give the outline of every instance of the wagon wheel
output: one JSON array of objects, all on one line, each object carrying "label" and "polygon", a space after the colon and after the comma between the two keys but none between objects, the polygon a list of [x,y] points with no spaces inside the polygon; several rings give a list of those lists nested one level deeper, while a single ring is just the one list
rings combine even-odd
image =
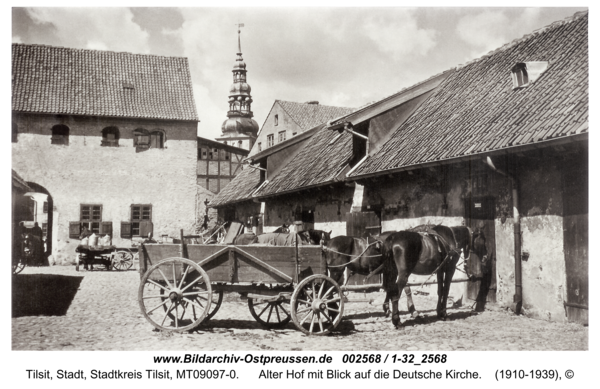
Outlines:
[{"label": "wagon wheel", "polygon": [[[210,311],[207,315],[203,322],[210,320],[216,314],[220,307],[222,303],[223,299],[223,291],[213,291],[211,298]],[[206,303],[205,299],[202,298],[197,301],[201,306],[205,305]],[[168,317],[174,320],[174,316],[170,312]],[[161,290],[160,292],[163,296],[165,295],[165,291]],[[187,308],[187,303],[185,302],[181,305]],[[168,308],[167,305],[163,306],[165,312]],[[165,298],[166,300],[166,297],[163,297],[163,302]]]},{"label": "wagon wheel", "polygon": [[283,328],[291,319],[291,310],[289,302],[285,300],[271,301],[271,302],[263,300],[248,298],[248,304],[250,312],[257,322],[268,328]]},{"label": "wagon wheel", "polygon": [[209,279],[205,271],[195,262],[182,258],[167,258],[152,266],[144,275],[141,280],[138,292],[138,300],[142,313],[149,322],[158,329],[169,331],[185,331],[197,327],[206,317],[210,311],[212,300],[212,290]]},{"label": "wagon wheel", "polygon": [[133,254],[130,252],[121,250],[114,253],[112,259],[112,266],[114,270],[120,271],[124,271],[130,269],[133,265]]},{"label": "wagon wheel", "polygon": [[214,291],[212,294],[212,301],[210,307],[210,311],[207,315],[205,321],[206,321],[210,319],[216,314],[220,307],[222,303],[223,299],[223,292],[224,291],[220,290],[218,291]]},{"label": "wagon wheel", "polygon": [[343,314],[343,299],[339,285],[331,278],[324,275],[317,274],[309,277],[301,281],[295,289],[292,295],[291,302],[291,311],[292,319],[297,328],[308,335],[324,335],[334,330],[341,321]]},{"label": "wagon wheel", "polygon": [[[221,305],[223,298],[223,291],[213,291],[211,297],[211,302],[209,312],[203,321],[205,323],[215,315],[219,309]],[[168,310],[169,304],[167,301],[167,304],[163,305],[163,309],[171,320],[175,320],[175,316],[172,310]],[[206,295],[196,299],[196,303],[202,307],[206,304]],[[168,292],[162,289],[159,292],[161,296],[161,301],[164,301],[168,299]],[[190,303],[183,301],[180,306],[183,309],[188,309]],[[191,301],[195,299],[190,298]]]}]

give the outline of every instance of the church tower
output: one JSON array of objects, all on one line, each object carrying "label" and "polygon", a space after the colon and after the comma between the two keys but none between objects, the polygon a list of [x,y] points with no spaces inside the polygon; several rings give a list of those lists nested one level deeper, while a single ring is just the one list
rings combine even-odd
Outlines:
[{"label": "church tower", "polygon": [[259,127],[256,121],[252,119],[253,115],[251,108],[252,99],[251,96],[251,88],[246,79],[246,65],[242,57],[240,36],[242,24],[238,24],[238,47],[237,58],[232,70],[233,74],[233,83],[230,88],[229,99],[229,109],[227,113],[228,118],[222,125],[222,132],[221,137],[215,139],[229,145],[249,150],[251,149],[257,137]]}]

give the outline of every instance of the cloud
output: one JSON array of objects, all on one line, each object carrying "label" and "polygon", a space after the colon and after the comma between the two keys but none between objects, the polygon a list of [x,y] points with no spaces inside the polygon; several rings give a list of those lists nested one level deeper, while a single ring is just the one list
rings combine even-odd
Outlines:
[{"label": "cloud", "polygon": [[60,43],[58,44],[68,47],[98,49],[109,49],[113,51],[124,51],[136,53],[149,53],[148,34],[132,21],[133,15],[128,9],[122,8],[28,8],[27,11],[34,23],[42,25],[50,23],[53,27],[53,33]]},{"label": "cloud", "polygon": [[511,10],[487,10],[474,15],[467,15],[459,19],[456,29],[457,34],[461,39],[472,47],[471,58],[478,57],[498,48],[514,39],[519,38],[526,34],[530,33],[538,25],[541,12],[541,8],[519,8]]},{"label": "cloud", "polygon": [[367,17],[362,26],[364,32],[381,51],[390,55],[397,61],[413,60],[415,55],[424,56],[428,54],[432,48],[436,47],[436,38],[437,32],[432,29],[427,29],[419,28],[416,18],[411,10],[401,9],[399,11],[395,11],[390,15],[379,15],[372,17]]}]

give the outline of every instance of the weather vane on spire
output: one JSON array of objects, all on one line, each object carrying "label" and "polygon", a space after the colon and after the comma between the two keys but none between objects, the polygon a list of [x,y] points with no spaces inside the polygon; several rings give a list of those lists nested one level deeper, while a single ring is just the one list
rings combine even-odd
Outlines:
[{"label": "weather vane on spire", "polygon": [[238,24],[234,24],[238,27],[238,53],[242,54],[241,53],[241,47],[240,36],[241,32],[240,28],[244,27],[244,24],[242,23],[236,23]]}]

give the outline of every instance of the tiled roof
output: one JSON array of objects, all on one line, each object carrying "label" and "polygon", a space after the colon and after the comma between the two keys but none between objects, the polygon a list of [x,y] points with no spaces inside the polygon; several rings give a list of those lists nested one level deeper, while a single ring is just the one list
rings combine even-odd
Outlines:
[{"label": "tiled roof", "polygon": [[31,191],[31,189],[23,178],[13,169],[12,170],[12,186],[20,190],[21,191],[26,192]]},{"label": "tiled roof", "polygon": [[352,136],[347,133],[340,134],[336,131],[328,130],[325,124],[310,138],[300,152],[284,166],[276,177],[269,177],[269,183],[264,186],[256,193],[256,197],[261,197],[279,194],[325,184],[336,181],[342,172],[347,168],[352,152]]},{"label": "tiled roof", "polygon": [[260,171],[246,166],[235,178],[212,199],[209,205],[212,207],[216,207],[252,199],[251,195],[259,185],[260,181]]},{"label": "tiled roof", "polygon": [[130,53],[76,49],[38,45],[12,44],[12,110],[24,112],[121,117],[184,120],[198,121],[192,90],[192,83],[187,58],[132,54]]},{"label": "tiled roof", "polygon": [[306,131],[335,118],[346,115],[354,111],[354,108],[350,108],[327,106],[319,104],[300,103],[277,100],[276,101],[303,131]]},{"label": "tiled roof", "polygon": [[[570,136],[588,132],[588,16],[586,12],[534,32],[456,70],[437,89],[390,137],[388,141],[373,155],[363,162],[351,176],[355,177],[438,161],[450,159]],[[510,72],[516,62],[549,61],[548,69],[535,81],[525,88],[513,90]]]}]

